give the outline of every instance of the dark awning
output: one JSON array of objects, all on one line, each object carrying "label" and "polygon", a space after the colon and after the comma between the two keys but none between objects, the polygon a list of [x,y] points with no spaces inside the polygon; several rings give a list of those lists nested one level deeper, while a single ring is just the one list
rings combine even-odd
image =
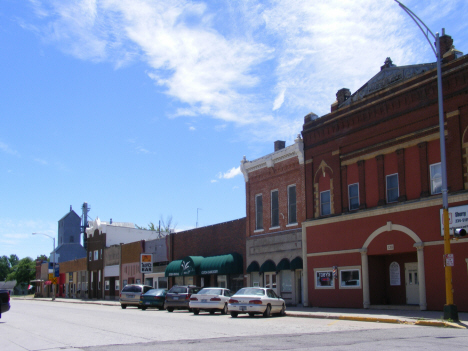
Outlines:
[{"label": "dark awning", "polygon": [[297,257],[291,261],[290,268],[292,270],[303,269],[303,261],[301,257]]},{"label": "dark awning", "polygon": [[221,275],[230,274],[243,274],[243,260],[241,255],[236,253],[231,254],[216,256],[206,257],[201,261],[200,266],[200,275],[217,274],[223,274]]},{"label": "dark awning", "polygon": [[180,275],[180,269],[182,261],[183,260],[177,260],[170,262],[167,266],[165,272],[165,277],[169,277],[178,276]]},{"label": "dark awning", "polygon": [[266,272],[276,272],[277,270],[276,265],[272,260],[268,260],[264,262],[260,268],[260,271],[261,273]]},{"label": "dark awning", "polygon": [[259,272],[260,271],[260,267],[258,262],[254,261],[248,266],[247,271],[247,273],[255,272]]},{"label": "dark awning", "polygon": [[282,259],[277,266],[277,271],[286,270],[290,270],[290,264],[289,260],[285,258],[286,259]]}]

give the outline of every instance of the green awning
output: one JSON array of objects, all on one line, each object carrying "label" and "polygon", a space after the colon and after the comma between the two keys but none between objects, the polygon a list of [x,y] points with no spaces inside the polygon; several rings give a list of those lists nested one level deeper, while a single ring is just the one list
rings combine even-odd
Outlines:
[{"label": "green awning", "polygon": [[292,270],[303,269],[303,261],[301,257],[297,257],[291,261],[290,268]]},{"label": "green awning", "polygon": [[208,257],[203,258],[200,264],[200,275],[219,274],[223,275],[228,274],[243,274],[243,259],[241,255],[236,253],[231,254]]},{"label": "green awning", "polygon": [[260,267],[258,263],[259,262],[254,261],[248,266],[247,271],[247,273],[258,272],[260,271]]},{"label": "green awning", "polygon": [[276,272],[277,270],[276,265],[272,260],[268,260],[264,262],[260,268],[260,271],[261,273],[266,272]]},{"label": "green awning", "polygon": [[177,260],[170,262],[167,266],[165,272],[165,277],[169,277],[178,276],[180,275],[180,269],[182,261],[183,260]]},{"label": "green awning", "polygon": [[286,270],[290,270],[290,264],[289,260],[285,258],[286,259],[282,259],[277,266],[277,271]]},{"label": "green awning", "polygon": [[199,275],[200,273],[200,265],[201,263],[204,258],[203,256],[186,256],[182,261],[180,269],[181,269],[181,276],[188,276]]}]

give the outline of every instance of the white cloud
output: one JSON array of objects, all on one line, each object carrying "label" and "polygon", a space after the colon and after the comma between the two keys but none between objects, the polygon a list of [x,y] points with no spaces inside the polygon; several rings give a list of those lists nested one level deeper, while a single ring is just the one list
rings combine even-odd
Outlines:
[{"label": "white cloud", "polygon": [[209,182],[213,183],[217,183],[219,181],[217,180],[212,180]]},{"label": "white cloud", "polygon": [[220,179],[230,179],[234,177],[242,174],[240,169],[240,165],[239,167],[234,167],[228,171],[224,173],[219,172],[218,177]]},{"label": "white cloud", "polygon": [[191,126],[189,128],[190,131],[194,131],[197,129],[195,127]]},{"label": "white cloud", "polygon": [[4,153],[16,156],[19,156],[19,153],[15,150],[11,149],[8,145],[0,141],[0,151],[4,152]]},{"label": "white cloud", "polygon": [[46,160],[38,158],[34,158],[34,161],[40,164],[44,165],[48,165],[48,162]]},{"label": "white cloud", "polygon": [[[165,94],[179,103],[174,109],[171,117],[208,117],[242,126],[248,140],[273,140],[286,135],[292,139],[302,128],[302,118],[311,111],[321,115],[329,112],[337,90],[346,86],[353,92],[378,72],[386,57],[390,56],[397,65],[421,63],[421,58],[431,50],[416,26],[394,1],[378,2],[371,0],[345,2],[336,0],[308,2],[291,0],[278,0],[266,3],[258,0],[242,0],[225,6],[209,2],[181,0],[164,1],[148,0],[87,0],[70,2],[30,0],[42,25],[31,26],[33,31],[41,30],[44,38],[59,45],[64,51],[80,59],[110,62],[119,68],[133,61],[142,61],[148,64],[147,74],[157,85],[161,86]],[[454,8],[468,8],[462,0],[428,1],[422,6],[419,2],[408,0],[408,6],[431,20],[450,15]],[[457,11],[461,19],[457,31],[463,30],[468,11]]]}]

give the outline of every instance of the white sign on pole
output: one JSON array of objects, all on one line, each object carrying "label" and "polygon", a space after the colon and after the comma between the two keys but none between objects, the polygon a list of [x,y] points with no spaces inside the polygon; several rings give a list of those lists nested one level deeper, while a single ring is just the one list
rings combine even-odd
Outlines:
[{"label": "white sign on pole", "polygon": [[445,257],[445,266],[449,267],[453,267],[454,265],[454,255],[452,254],[448,254],[444,255]]},{"label": "white sign on pole", "polygon": [[[453,234],[454,229],[458,228],[462,228],[468,230],[468,205],[463,205],[465,206],[461,206],[453,207],[448,209],[449,217],[449,227],[450,235],[454,235]],[[444,210],[440,209],[440,217],[441,231],[441,235],[444,236],[443,223],[443,211]]]},{"label": "white sign on pole", "polygon": [[152,254],[141,254],[140,259],[141,269],[141,273],[152,273],[153,271],[153,265],[152,258]]}]

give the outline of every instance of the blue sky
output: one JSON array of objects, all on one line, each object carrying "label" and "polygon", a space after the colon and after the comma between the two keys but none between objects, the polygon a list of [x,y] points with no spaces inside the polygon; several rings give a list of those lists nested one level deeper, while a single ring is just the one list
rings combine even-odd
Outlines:
[{"label": "blue sky", "polygon": [[[67,1],[63,0],[2,0],[0,7],[0,171],[0,254],[36,257],[51,252],[52,241],[43,236],[31,236],[32,231],[57,236],[57,221],[68,212],[70,204],[80,216],[80,207],[85,200],[91,207],[90,217],[144,225],[172,215],[177,231],[193,228],[198,218],[199,227],[245,217],[245,182],[238,168],[242,157],[252,160],[272,152],[274,140],[285,140],[288,146],[301,131],[304,116],[310,112],[322,115],[328,113],[337,91],[345,86],[354,92],[379,71],[388,55],[397,66],[435,61],[432,51],[418,28],[394,1],[291,1],[285,0],[267,1],[241,0],[233,2],[208,1],[102,0]],[[458,49],[468,54],[468,3],[464,0],[418,1],[404,1],[435,33],[444,27]]]}]

